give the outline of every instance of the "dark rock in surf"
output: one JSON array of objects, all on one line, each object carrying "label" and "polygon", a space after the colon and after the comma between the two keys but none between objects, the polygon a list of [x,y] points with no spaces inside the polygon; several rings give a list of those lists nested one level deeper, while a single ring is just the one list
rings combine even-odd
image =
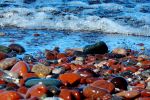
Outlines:
[{"label": "dark rock in surf", "polygon": [[17,44],[13,44],[9,45],[9,48],[13,51],[15,51],[20,54],[25,52],[25,50],[21,45]]},{"label": "dark rock in surf", "polygon": [[86,54],[104,54],[108,52],[108,48],[105,42],[101,41],[99,42],[98,42],[92,45],[88,45],[83,48],[83,52]]}]

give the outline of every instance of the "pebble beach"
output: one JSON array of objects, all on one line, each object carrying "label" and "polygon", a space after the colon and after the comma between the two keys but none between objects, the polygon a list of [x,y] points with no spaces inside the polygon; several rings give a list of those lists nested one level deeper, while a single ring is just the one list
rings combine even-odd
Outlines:
[{"label": "pebble beach", "polygon": [[149,0],[0,0],[0,100],[150,100],[150,22],[149,20],[150,16],[150,4]]}]

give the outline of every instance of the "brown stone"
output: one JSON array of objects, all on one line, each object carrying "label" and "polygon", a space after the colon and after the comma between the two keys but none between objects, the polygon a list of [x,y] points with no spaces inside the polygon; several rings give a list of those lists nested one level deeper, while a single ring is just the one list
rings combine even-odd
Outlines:
[{"label": "brown stone", "polygon": [[109,92],[105,89],[91,86],[88,86],[83,89],[83,94],[86,98],[90,98],[93,97],[93,100],[102,98],[104,96],[107,94],[109,94]]},{"label": "brown stone", "polygon": [[117,96],[124,97],[127,99],[133,99],[139,96],[140,94],[140,92],[138,91],[133,90],[131,91],[123,91],[116,94]]},{"label": "brown stone", "polygon": [[115,87],[112,83],[105,80],[98,80],[96,81],[90,85],[92,86],[102,88],[103,88],[107,90],[111,93],[115,90]]},{"label": "brown stone", "polygon": [[0,60],[4,59],[5,57],[6,59],[6,54],[2,52],[0,52]]}]

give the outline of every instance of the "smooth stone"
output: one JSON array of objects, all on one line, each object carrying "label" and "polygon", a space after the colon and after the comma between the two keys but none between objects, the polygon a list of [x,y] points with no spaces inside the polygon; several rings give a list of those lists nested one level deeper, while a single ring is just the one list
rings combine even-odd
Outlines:
[{"label": "smooth stone", "polygon": [[17,63],[17,59],[15,58],[6,58],[0,61],[0,68],[5,69],[3,70],[8,69],[10,68]]},{"label": "smooth stone", "polygon": [[81,93],[80,95],[79,91],[75,90],[63,89],[61,89],[61,91],[59,95],[59,97],[60,97],[65,100],[82,100],[81,97]]},{"label": "smooth stone", "polygon": [[133,99],[139,96],[140,96],[140,92],[138,91],[132,90],[134,91],[123,91],[116,94],[118,96],[123,97],[127,99]]},{"label": "smooth stone", "polygon": [[22,99],[22,97],[18,92],[12,91],[5,91],[1,93],[0,94],[0,100],[18,100]]},{"label": "smooth stone", "polygon": [[83,48],[83,52],[86,54],[103,54],[108,52],[108,48],[105,42],[101,41],[99,42],[98,42],[92,45],[88,45]]},{"label": "smooth stone", "polygon": [[40,79],[33,78],[26,80],[25,85],[25,86],[30,87],[39,83],[40,82],[42,82],[44,85],[49,86],[56,86],[57,87],[61,85],[61,82],[59,80],[51,78],[44,79]]},{"label": "smooth stone", "polygon": [[12,67],[10,71],[18,73],[20,76],[23,76],[29,72],[30,72],[30,68],[27,64],[27,63],[23,61],[20,61],[18,62]]},{"label": "smooth stone", "polygon": [[17,56],[17,52],[16,51],[12,51],[8,53],[7,54],[8,58],[16,57]]},{"label": "smooth stone", "polygon": [[24,47],[20,46],[22,45],[16,44],[10,44],[8,47],[13,51],[15,51],[20,54],[24,53],[25,51]]},{"label": "smooth stone", "polygon": [[123,48],[116,48],[111,52],[115,54],[127,55],[127,50]]},{"label": "smooth stone", "polygon": [[5,59],[7,57],[5,53],[1,52],[0,53],[0,60]]},{"label": "smooth stone", "polygon": [[46,86],[42,84],[37,84],[28,89],[27,93],[26,94],[26,98],[35,97],[41,97],[47,93],[47,91],[48,91]]},{"label": "smooth stone", "polygon": [[111,93],[115,90],[115,88],[114,84],[105,80],[98,80],[89,85],[96,87],[103,88],[107,90]]},{"label": "smooth stone", "polygon": [[44,75],[48,75],[51,71],[51,69],[43,64],[37,64],[33,65],[33,66],[31,71],[36,73],[39,74],[39,73]]},{"label": "smooth stone", "polygon": [[2,45],[0,45],[0,52],[7,53],[11,51],[10,48]]},{"label": "smooth stone", "polygon": [[59,95],[59,97],[63,99],[64,100],[72,100],[72,95],[70,90],[66,89],[61,89],[61,91]]},{"label": "smooth stone", "polygon": [[127,90],[128,83],[127,83],[126,79],[125,79],[122,77],[113,77],[115,78],[111,79],[111,82],[114,84],[115,88],[124,89],[122,90]]},{"label": "smooth stone", "polygon": [[77,74],[78,74],[82,77],[87,77],[85,78],[90,77],[95,77],[96,75],[96,73],[89,68],[84,68],[77,70]]},{"label": "smooth stone", "polygon": [[80,75],[79,75],[75,73],[63,73],[65,74],[61,74],[59,77],[59,81],[60,79],[63,83],[67,83],[66,82],[70,84],[71,85],[75,84],[79,82],[81,78]]},{"label": "smooth stone", "polygon": [[105,89],[97,87],[89,86],[88,86],[84,88],[83,91],[83,95],[87,98],[91,98],[91,97],[95,100],[96,99],[97,100],[103,97],[105,95],[110,93]]}]

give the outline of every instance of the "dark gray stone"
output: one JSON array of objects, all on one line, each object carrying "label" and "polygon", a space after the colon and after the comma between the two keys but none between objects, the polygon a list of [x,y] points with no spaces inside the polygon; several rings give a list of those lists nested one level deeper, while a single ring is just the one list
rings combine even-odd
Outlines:
[{"label": "dark gray stone", "polygon": [[98,42],[92,45],[88,45],[83,48],[83,52],[86,54],[104,54],[108,52],[108,48],[105,42],[101,41],[99,42]]}]

